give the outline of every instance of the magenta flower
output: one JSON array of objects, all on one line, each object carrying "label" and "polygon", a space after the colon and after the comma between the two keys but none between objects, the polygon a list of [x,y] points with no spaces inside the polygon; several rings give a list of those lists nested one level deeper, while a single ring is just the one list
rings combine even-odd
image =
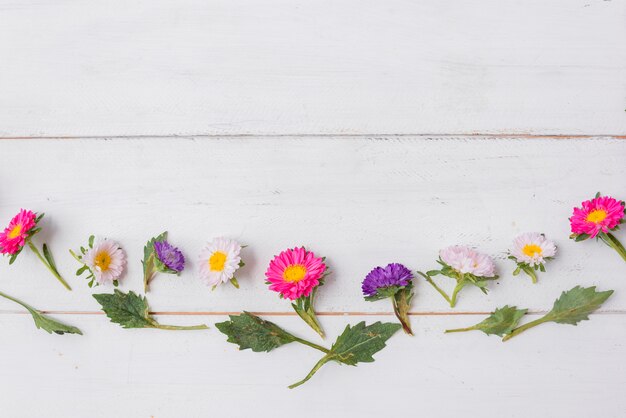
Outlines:
[{"label": "magenta flower", "polygon": [[67,290],[72,290],[60,274],[57,269],[51,254],[46,244],[43,244],[41,253],[32,241],[33,236],[42,229],[38,227],[38,222],[43,218],[43,214],[38,215],[30,210],[21,209],[19,213],[13,217],[8,226],[4,231],[0,233],[0,254],[6,255],[10,256],[9,261],[9,265],[14,262],[25,246],[28,246],[39,259],[46,267],[63,285]]},{"label": "magenta flower", "polygon": [[19,213],[11,220],[7,228],[0,235],[0,253],[8,255],[13,255],[21,251],[27,240],[29,233],[36,225],[36,214],[29,210],[21,209]]},{"label": "magenta flower", "polygon": [[318,257],[312,252],[308,251],[303,247],[284,250],[271,261],[265,274],[270,290],[280,293],[280,297],[294,301],[292,305],[295,311],[317,332],[323,337],[323,333],[313,310],[313,304],[316,288],[322,284],[327,268],[323,258]]},{"label": "magenta flower", "polygon": [[575,207],[571,218],[569,219],[572,233],[570,237],[576,241],[581,241],[591,238],[596,238],[601,240],[609,246],[617,251],[626,262],[626,250],[615,236],[611,232],[619,229],[619,225],[624,222],[625,210],[624,212],[625,203],[608,196],[602,196],[598,192],[594,199],[582,202],[582,208]]}]

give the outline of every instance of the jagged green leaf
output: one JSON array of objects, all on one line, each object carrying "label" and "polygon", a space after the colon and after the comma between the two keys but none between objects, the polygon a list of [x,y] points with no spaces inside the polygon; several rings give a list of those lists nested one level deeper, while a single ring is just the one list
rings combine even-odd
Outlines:
[{"label": "jagged green leaf", "polygon": [[154,327],[155,321],[149,316],[149,306],[145,297],[138,295],[131,291],[126,294],[116,289],[113,294],[94,294],[93,296],[101,305],[103,310],[112,322],[119,324],[124,328],[137,328]]},{"label": "jagged green leaf", "polygon": [[584,288],[577,286],[568,291],[564,291],[561,295],[555,302],[551,311],[546,315],[546,319],[558,323],[576,325],[578,322],[589,319],[588,315],[600,307],[612,294],[613,290],[597,292],[595,286]]},{"label": "jagged green leaf", "polygon": [[192,330],[209,329],[205,324],[190,326],[162,325],[150,316],[148,303],[146,298],[130,291],[127,294],[115,289],[113,294],[94,294],[93,296],[100,304],[103,310],[112,322],[119,324],[124,328],[155,328],[169,330]]},{"label": "jagged green leaf", "polygon": [[255,315],[244,311],[241,315],[229,315],[230,320],[215,324],[219,331],[228,337],[227,341],[238,345],[240,350],[250,349],[255,352],[268,352],[285,344],[293,342],[296,338],[272,322],[264,320]]},{"label": "jagged green leaf", "polygon": [[49,317],[27,304],[9,295],[0,292],[0,296],[10,300],[24,307],[31,315],[35,323],[36,327],[50,333],[55,333],[61,335],[68,333],[69,334],[77,334],[82,335],[82,332],[76,327],[65,324]]},{"label": "jagged green leaf", "polygon": [[384,348],[388,339],[401,328],[401,324],[376,322],[368,326],[363,321],[353,326],[347,325],[344,331],[337,339],[328,353],[318,362],[304,379],[288,387],[294,388],[306,382],[325,364],[330,361],[335,361],[342,364],[352,365],[356,365],[361,362],[374,362],[373,355]]},{"label": "jagged green leaf", "polygon": [[401,325],[393,323],[386,323],[376,322],[368,326],[363,321],[354,326],[347,325],[343,333],[337,339],[327,356],[330,360],[334,360],[345,364],[354,365],[360,362],[374,362],[373,354],[383,349],[386,345],[386,341],[397,331],[401,328]]},{"label": "jagged green leaf", "polygon": [[82,332],[76,327],[69,325],[63,323],[53,319],[37,311],[29,310],[34,320],[36,327],[45,331],[49,333],[55,333],[61,335],[68,333],[71,334],[77,334],[82,335]]},{"label": "jagged green leaf", "polygon": [[519,309],[515,306],[509,306],[507,305],[501,308],[498,308],[488,317],[479,323],[471,327],[459,329],[446,330],[446,333],[476,330],[481,331],[488,335],[497,335],[501,337],[511,332],[517,325],[522,317],[527,313],[527,309]]}]

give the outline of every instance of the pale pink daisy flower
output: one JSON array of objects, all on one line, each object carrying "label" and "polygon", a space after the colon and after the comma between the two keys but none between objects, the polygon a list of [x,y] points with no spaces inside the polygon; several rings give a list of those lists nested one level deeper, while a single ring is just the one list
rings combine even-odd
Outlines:
[{"label": "pale pink daisy flower", "polygon": [[[447,300],[451,307],[455,307],[459,291],[464,287],[468,285],[473,285],[479,288],[483,293],[487,294],[487,282],[498,278],[495,271],[495,264],[492,258],[485,254],[480,253],[468,247],[455,245],[440,250],[438,263],[443,267],[439,270],[431,270],[426,273],[418,272],[430,284]],[[456,284],[451,297],[432,280],[432,276],[442,275],[456,280]]]},{"label": "pale pink daisy flower", "polygon": [[111,240],[105,239],[98,242],[84,254],[82,260],[94,274],[97,283],[102,284],[112,283],[120,279],[123,273],[126,262],[126,256],[120,245]]},{"label": "pale pink daisy flower", "polygon": [[495,265],[492,258],[487,255],[478,252],[468,247],[458,246],[451,246],[441,250],[439,254],[442,261],[456,271],[463,274],[469,273],[477,277],[491,277],[495,276]]},{"label": "pale pink daisy flower", "polygon": [[541,233],[532,232],[522,234],[515,238],[513,242],[513,248],[509,253],[520,263],[524,263],[532,267],[538,266],[544,264],[545,260],[552,258],[556,255],[556,246],[553,242],[549,240]]}]

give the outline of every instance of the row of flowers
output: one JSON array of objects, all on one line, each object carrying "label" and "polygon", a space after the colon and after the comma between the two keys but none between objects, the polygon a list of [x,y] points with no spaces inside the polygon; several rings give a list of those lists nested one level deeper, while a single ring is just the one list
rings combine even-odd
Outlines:
[{"label": "row of flowers", "polygon": [[[313,329],[323,338],[324,333],[315,314],[314,301],[317,290],[323,284],[329,272],[325,259],[301,246],[283,251],[271,260],[265,274],[269,289],[278,293],[280,297],[291,301],[293,309]],[[456,245],[441,250],[437,262],[440,268],[416,273],[432,286],[454,308],[460,292],[465,286],[476,286],[486,295],[489,282],[498,278],[494,259],[469,247]],[[611,197],[598,195],[574,208],[570,223],[573,240],[578,241],[595,238],[610,246],[626,261],[626,250],[613,233],[624,220],[624,202]],[[413,293],[414,274],[410,269],[400,263],[391,263],[384,267],[376,267],[367,274],[361,286],[365,301],[375,301],[388,298],[392,301],[393,310],[405,332],[412,335],[408,316]],[[127,263],[125,252],[118,243],[108,239],[97,240],[91,235],[86,245],[70,253],[81,265],[75,274],[87,278],[89,287],[100,285],[118,285]],[[11,265],[26,246],[33,251],[45,266],[67,289],[72,290],[60,273],[46,243],[39,250],[32,239],[42,228],[38,225],[44,215],[22,209],[0,235],[0,252],[8,257]],[[227,282],[238,288],[237,272],[244,264],[241,253],[244,246],[232,239],[221,237],[212,240],[199,252],[198,275],[212,289]],[[524,233],[514,239],[508,256],[516,265],[512,275],[526,273],[536,284],[538,272],[545,272],[545,264],[557,255],[556,244],[541,233]],[[185,268],[185,257],[181,250],[172,244],[165,232],[148,241],[144,247],[143,272],[144,289],[146,293],[157,273],[180,274]],[[124,304],[135,304],[138,310],[146,313],[138,324],[165,329],[201,329],[207,326],[181,327],[161,325],[148,316],[147,301],[132,292],[125,294],[116,290],[113,295],[94,295],[112,321],[120,323],[123,327],[135,327],[137,321],[129,323],[118,320],[119,314],[113,311],[118,302],[111,298],[123,299]],[[246,320],[233,320],[219,328],[244,349],[251,342],[240,334],[251,327],[278,327],[249,314]],[[495,312],[496,334],[502,330],[502,321],[516,322],[526,311],[507,306]],[[456,281],[450,296],[433,280],[437,276],[445,276]],[[600,293],[574,287],[575,300],[580,304],[580,292],[592,301]],[[492,330],[494,320],[488,318],[487,324],[481,328],[480,324],[466,329]],[[0,293],[26,307],[35,316],[36,311],[23,303]],[[69,332],[59,324],[53,331],[60,333]],[[385,330],[385,323],[379,334],[391,336]],[[309,346],[319,349],[314,343],[306,342]],[[363,324],[368,333],[374,332]],[[605,300],[611,293],[604,292]]]}]

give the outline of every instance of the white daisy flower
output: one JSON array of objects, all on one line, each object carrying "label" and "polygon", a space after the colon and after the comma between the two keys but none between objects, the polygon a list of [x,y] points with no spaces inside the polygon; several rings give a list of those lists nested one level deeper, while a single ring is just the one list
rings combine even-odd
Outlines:
[{"label": "white daisy flower", "polygon": [[87,265],[94,275],[98,284],[112,283],[120,278],[123,272],[126,262],[126,257],[124,252],[116,242],[105,239],[96,244],[86,252],[83,258],[83,262]]},{"label": "white daisy flower", "polygon": [[524,233],[515,238],[513,242],[513,248],[510,253],[518,263],[523,263],[533,267],[543,265],[546,259],[550,259],[556,255],[556,245],[542,234],[538,233]]},{"label": "white daisy flower", "polygon": [[209,286],[215,287],[230,280],[233,280],[233,285],[238,286],[234,280],[234,272],[242,265],[240,254],[242,247],[237,241],[231,239],[220,237],[210,242],[201,250],[199,258],[199,274],[201,279]]}]

